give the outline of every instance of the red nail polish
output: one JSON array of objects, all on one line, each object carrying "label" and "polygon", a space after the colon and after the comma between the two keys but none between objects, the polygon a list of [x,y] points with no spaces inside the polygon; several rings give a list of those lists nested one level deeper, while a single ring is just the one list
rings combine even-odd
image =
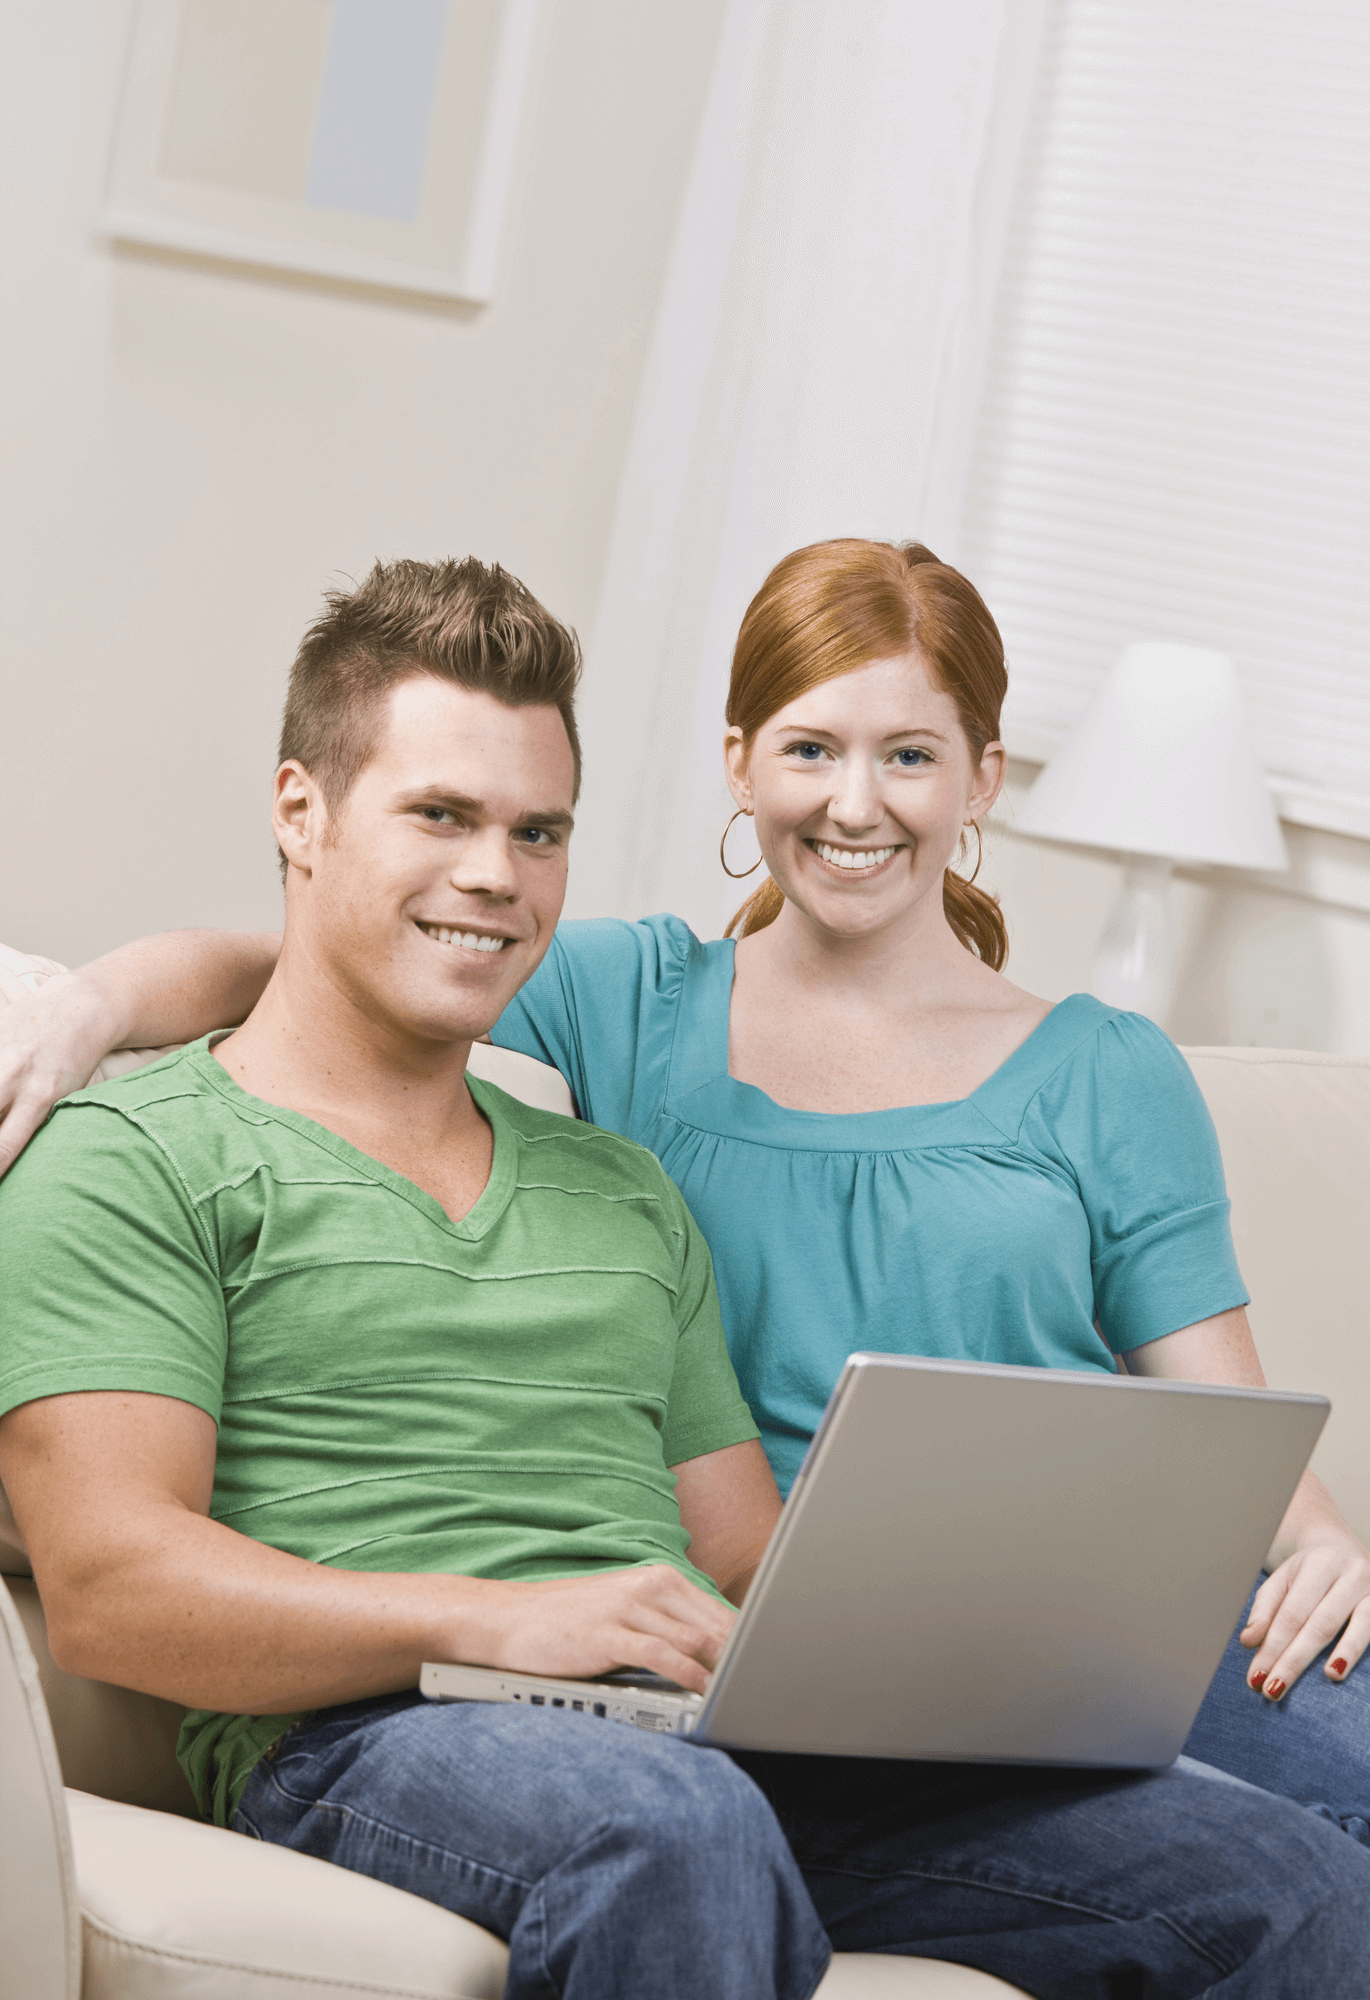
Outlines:
[{"label": "red nail polish", "polygon": [[1348,1669],[1348,1662],[1343,1658],[1337,1658],[1332,1663],[1332,1671],[1339,1675],[1344,1675]]},{"label": "red nail polish", "polygon": [[1286,1684],[1281,1680],[1276,1680],[1268,1684],[1265,1690],[1267,1698],[1273,1701],[1278,1701],[1286,1690]]},{"label": "red nail polish", "polygon": [[1251,1687],[1256,1691],[1260,1691],[1265,1681],[1267,1670],[1261,1670],[1252,1676],[1250,1682]]}]

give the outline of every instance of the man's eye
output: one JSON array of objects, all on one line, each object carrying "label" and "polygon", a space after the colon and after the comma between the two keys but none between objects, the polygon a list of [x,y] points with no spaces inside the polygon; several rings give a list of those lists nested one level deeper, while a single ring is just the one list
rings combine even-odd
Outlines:
[{"label": "man's eye", "polygon": [[515,830],[514,838],[524,844],[534,847],[553,843],[553,836],[547,829],[534,827]]},{"label": "man's eye", "polygon": [[419,808],[420,816],[432,824],[455,823],[455,816],[450,809],[433,806]]}]

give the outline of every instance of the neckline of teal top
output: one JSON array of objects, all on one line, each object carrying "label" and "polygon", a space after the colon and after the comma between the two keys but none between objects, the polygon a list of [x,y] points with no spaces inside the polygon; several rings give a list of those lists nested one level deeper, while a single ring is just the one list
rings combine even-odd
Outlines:
[{"label": "neckline of teal top", "polygon": [[736,1140],[789,1151],[903,1152],[937,1147],[1014,1144],[1030,1103],[1054,1072],[1116,1012],[1090,995],[1079,992],[1057,1003],[1020,1045],[976,1090],[959,1100],[856,1113],[813,1112],[783,1106],[758,1087],[736,1079],[728,1071],[730,1005],[734,971],[734,939],[697,944],[686,956],[672,1040],[663,1111],[680,1124]]}]

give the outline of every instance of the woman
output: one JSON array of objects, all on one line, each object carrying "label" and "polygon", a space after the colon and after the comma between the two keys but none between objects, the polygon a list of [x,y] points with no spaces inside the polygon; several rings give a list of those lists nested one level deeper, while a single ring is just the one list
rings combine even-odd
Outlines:
[{"label": "woman", "polygon": [[[738,816],[751,816],[771,876],[729,927],[740,936],[702,945],[678,919],[568,924],[496,1028],[494,1040],[557,1065],[585,1116],[651,1146],[680,1186],[712,1246],[735,1363],[783,1489],[790,1484],[847,1351],[856,1347],[1087,1369],[1260,1384],[1230,1237],[1217,1138],[1186,1064],[1159,1029],[1079,994],[1051,1008],[1002,977],[1008,941],[996,903],[950,867],[1000,791],[1006,758],[997,730],[1006,681],[1000,635],[973,587],[921,547],[838,540],[799,551],[776,567],[747,612],[735,652],[724,754]],[[1305,1475],[1276,1541],[1276,1568],[1254,1596],[1187,1746],[1192,1755],[1313,1806],[1370,1844],[1370,1731],[1361,1680],[1344,1685],[1370,1636],[1370,1561],[1315,1478]],[[185,1034],[240,1011],[268,967],[259,947],[164,940],[141,948],[140,979],[153,990],[164,966],[188,980]],[[73,1086],[94,1062],[100,984],[54,986],[42,1058],[19,1050],[9,1066],[32,1100]],[[206,1013],[203,959],[234,976]],[[1320,1674],[1299,1677],[1338,1638]]]}]

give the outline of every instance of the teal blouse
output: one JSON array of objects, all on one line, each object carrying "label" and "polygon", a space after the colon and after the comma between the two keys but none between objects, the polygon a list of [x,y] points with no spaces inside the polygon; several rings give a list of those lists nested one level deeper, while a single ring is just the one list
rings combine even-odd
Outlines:
[{"label": "teal blouse", "polygon": [[556,1066],[568,1080],[584,1117],[648,1146],[681,1189],[712,1250],[732,1359],[783,1491],[793,1479],[847,1353],[858,1349],[1112,1372],[1115,1355],[1247,1301],[1233,1251],[1220,1151],[1204,1101],[1182,1055],[1155,1025],[1081,994],[1065,999],[978,1089],[960,1101],[864,1113],[830,1114],[791,1110],[727,1073],[733,942],[701,943],[681,920],[663,915],[639,922],[565,922],[540,968],[499,1020],[492,1039]]}]

